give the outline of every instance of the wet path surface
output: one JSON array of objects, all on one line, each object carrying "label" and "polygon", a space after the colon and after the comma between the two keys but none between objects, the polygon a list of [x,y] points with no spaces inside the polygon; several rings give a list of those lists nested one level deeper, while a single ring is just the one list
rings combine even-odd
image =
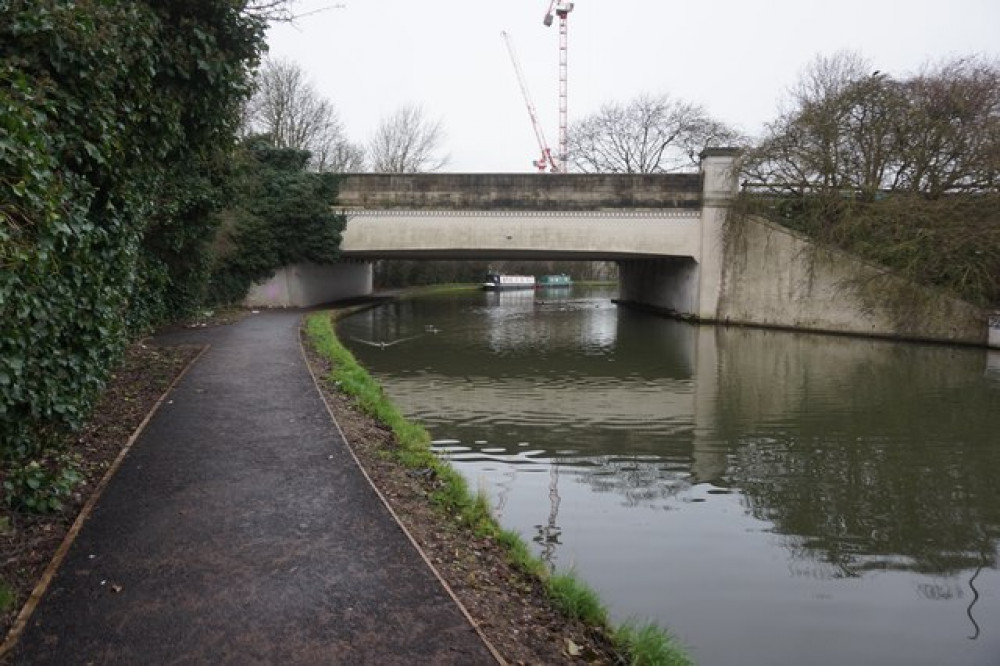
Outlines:
[{"label": "wet path surface", "polygon": [[350,456],[311,381],[298,347],[298,313],[255,314],[239,324],[204,333],[211,347],[176,388],[127,457],[74,544],[20,642],[14,659],[19,663],[462,663],[495,663],[487,649],[379,501]]}]

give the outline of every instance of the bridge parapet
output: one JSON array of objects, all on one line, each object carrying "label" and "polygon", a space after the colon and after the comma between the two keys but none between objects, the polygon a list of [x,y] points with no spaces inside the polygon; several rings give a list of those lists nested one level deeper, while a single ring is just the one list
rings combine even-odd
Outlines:
[{"label": "bridge parapet", "polygon": [[697,209],[701,207],[703,196],[703,177],[702,173],[690,174],[465,174],[347,174],[341,178],[338,205],[346,209],[523,210],[576,211],[618,209],[661,209],[678,208]]}]

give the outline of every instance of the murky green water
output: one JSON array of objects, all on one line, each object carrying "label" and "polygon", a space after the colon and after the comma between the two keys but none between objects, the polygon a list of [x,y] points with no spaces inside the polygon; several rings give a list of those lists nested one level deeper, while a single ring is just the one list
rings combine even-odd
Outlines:
[{"label": "murky green water", "polygon": [[574,290],[570,293],[469,293],[425,297],[363,313],[340,324],[340,335],[406,414],[428,426],[439,448],[471,482],[488,491],[504,525],[519,530],[554,567],[574,569],[602,595],[616,619],[649,618],[668,626],[704,665],[755,664],[1000,664],[1000,358],[985,351],[757,330],[693,326],[615,308],[609,290]]}]

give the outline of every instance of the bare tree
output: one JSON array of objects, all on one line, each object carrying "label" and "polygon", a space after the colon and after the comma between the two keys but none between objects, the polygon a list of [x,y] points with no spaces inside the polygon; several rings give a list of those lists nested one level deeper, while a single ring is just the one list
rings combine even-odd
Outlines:
[{"label": "bare tree", "polygon": [[257,76],[255,93],[249,102],[245,115],[247,131],[268,135],[275,147],[310,151],[310,167],[320,171],[360,170],[363,165],[363,152],[346,139],[337,111],[331,102],[321,96],[307,79],[301,67],[294,62],[269,59],[264,64]]},{"label": "bare tree", "polygon": [[447,163],[447,157],[440,154],[441,145],[444,139],[444,133],[441,120],[433,121],[426,117],[421,106],[407,105],[399,108],[392,114],[383,119],[368,144],[368,160],[371,171],[387,173],[413,173],[438,170]]},{"label": "bare tree", "polygon": [[271,23],[293,23],[299,19],[326,11],[345,8],[344,3],[326,3],[320,7],[305,11],[299,11],[295,8],[299,0],[244,0],[244,11],[251,15],[259,17]]},{"label": "bare tree", "polygon": [[772,191],[796,194],[825,191],[841,196],[847,191],[868,200],[876,197],[880,191],[906,191],[934,198],[949,192],[996,190],[1000,168],[1000,65],[977,58],[966,58],[947,62],[907,79],[896,79],[872,68],[872,64],[854,53],[842,52],[829,57],[819,57],[807,68],[798,84],[792,89],[788,107],[767,129],[765,136],[744,162],[748,180]]},{"label": "bare tree", "polygon": [[[317,165],[318,170],[340,173],[359,172],[365,170],[366,165],[364,148],[357,145],[343,140],[334,143],[328,151],[320,152]],[[318,158],[314,154],[314,159]]]},{"label": "bare tree", "polygon": [[290,21],[294,18],[292,7],[294,0],[246,0],[244,4],[244,10],[249,14],[260,17],[266,20],[275,22]]},{"label": "bare tree", "polygon": [[1000,62],[967,56],[928,67],[907,82],[905,88],[909,109],[900,126],[900,188],[937,198],[946,192],[1000,190]]},{"label": "bare tree", "polygon": [[569,134],[569,152],[572,167],[585,172],[634,173],[658,173],[674,171],[696,164],[698,155],[705,147],[731,144],[738,139],[738,134],[723,124],[711,118],[701,106],[672,99],[666,95],[641,95],[626,103],[614,102],[605,103],[599,111],[573,124]]},{"label": "bare tree", "polygon": [[882,188],[895,171],[892,164],[896,122],[904,104],[897,83],[879,72],[873,72],[870,63],[854,53],[841,52],[829,57],[818,57],[804,71],[799,81],[792,89],[785,109],[774,122],[768,125],[766,137],[746,161],[754,181],[779,184],[784,191],[803,194],[819,187],[835,191],[846,189],[874,192]]}]

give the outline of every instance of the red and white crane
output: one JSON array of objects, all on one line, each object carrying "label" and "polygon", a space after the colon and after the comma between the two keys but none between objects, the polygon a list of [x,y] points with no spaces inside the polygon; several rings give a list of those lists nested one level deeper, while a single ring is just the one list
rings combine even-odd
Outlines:
[{"label": "red and white crane", "polygon": [[559,170],[565,170],[568,163],[568,50],[568,15],[574,8],[574,3],[561,0],[551,0],[549,7],[544,17],[543,22],[545,26],[550,27],[557,16],[559,20],[559,137],[557,163],[563,168]]},{"label": "red and white crane", "polygon": [[503,38],[516,73],[523,97],[528,110],[531,121],[541,153],[540,158],[533,161],[533,165],[540,171],[546,171],[557,172],[561,170],[555,160],[545,138],[544,133],[537,117],[537,113],[524,77],[511,36],[504,30],[501,34]]}]

